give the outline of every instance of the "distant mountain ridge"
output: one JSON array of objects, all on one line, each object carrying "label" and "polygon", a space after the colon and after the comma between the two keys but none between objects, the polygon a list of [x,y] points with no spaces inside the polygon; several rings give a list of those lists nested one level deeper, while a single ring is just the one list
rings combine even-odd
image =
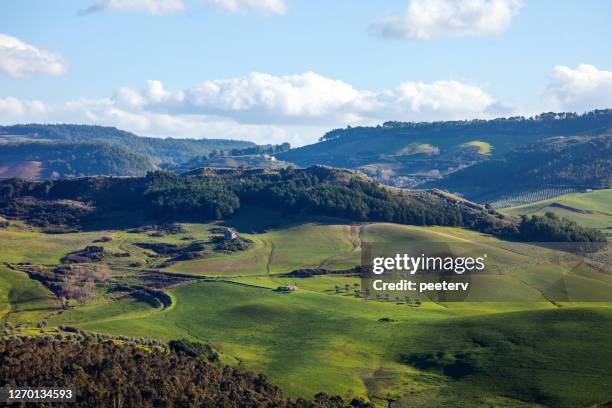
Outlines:
[{"label": "distant mountain ridge", "polygon": [[252,142],[221,139],[184,139],[143,137],[112,127],[64,124],[27,124],[23,125],[0,126],[0,178],[19,177],[40,179],[97,175],[140,175],[160,167],[180,165],[197,156],[207,155],[214,151],[249,148],[258,146]]},{"label": "distant mountain ridge", "polygon": [[0,178],[20,177],[30,179],[52,179],[90,175],[138,176],[159,168],[148,157],[136,153],[120,145],[97,142],[77,142],[24,141],[16,143],[0,143]]},{"label": "distant mountain ridge", "polygon": [[559,136],[588,136],[601,135],[612,131],[612,109],[592,111],[581,115],[573,113],[544,113],[531,118],[517,117],[482,120],[410,123],[406,122],[387,122],[382,125],[371,127],[351,127],[333,130],[325,134],[318,143],[291,150],[279,155],[278,159],[304,166],[317,164],[360,169],[379,181],[401,187],[412,187],[439,179],[460,169],[501,156],[515,149],[549,138]]}]

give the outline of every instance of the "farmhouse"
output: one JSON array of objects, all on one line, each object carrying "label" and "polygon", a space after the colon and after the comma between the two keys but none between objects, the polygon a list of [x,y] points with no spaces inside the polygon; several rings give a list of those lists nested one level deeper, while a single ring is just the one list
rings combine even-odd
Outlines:
[{"label": "farmhouse", "polygon": [[233,229],[231,228],[227,228],[224,232],[224,239],[227,240],[234,240],[239,238],[239,236],[237,232]]}]

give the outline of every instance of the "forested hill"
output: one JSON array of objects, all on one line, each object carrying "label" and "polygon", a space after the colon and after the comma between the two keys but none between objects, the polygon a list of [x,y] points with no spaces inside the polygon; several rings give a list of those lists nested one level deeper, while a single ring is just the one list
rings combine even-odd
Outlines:
[{"label": "forested hill", "polygon": [[[290,168],[278,170],[200,170],[182,175],[159,171],[150,173],[145,177],[133,178],[98,177],[41,182],[9,180],[0,183],[0,215],[8,219],[20,219],[40,227],[57,226],[68,228],[125,227],[140,223],[183,221],[199,222],[227,218],[250,207],[263,207],[299,217],[303,215],[336,217],[356,221],[383,221],[404,224],[462,226],[504,237],[536,240],[544,236],[524,235],[522,227],[528,224],[438,190],[399,190],[380,185],[358,172],[317,166],[298,170]],[[606,239],[596,234],[571,227],[575,233],[572,239],[588,241]],[[534,222],[551,224],[551,230],[565,229],[566,225],[543,219]],[[561,239],[563,235],[553,234],[547,240]],[[544,225],[539,231],[549,231]]]},{"label": "forested hill", "polygon": [[157,169],[156,165],[148,158],[119,145],[95,142],[58,142],[36,141],[34,142],[0,143],[0,178],[21,177],[31,179],[52,179],[96,175],[143,176],[149,171]]},{"label": "forested hill", "polygon": [[411,187],[446,176],[459,169],[502,156],[512,150],[549,138],[559,136],[593,136],[605,134],[612,130],[612,109],[591,112],[581,115],[570,113],[546,113],[530,118],[519,117],[484,120],[412,123],[402,122],[389,122],[373,127],[350,127],[331,131],[324,135],[319,143],[291,150],[278,155],[278,159],[304,166],[316,164],[324,164],[337,167],[358,168],[380,181],[393,185]]},{"label": "forested hill", "polygon": [[0,126],[0,139],[7,141],[16,141],[20,139],[71,142],[101,142],[120,146],[129,149],[133,152],[147,157],[156,164],[167,163],[183,163],[198,155],[206,155],[213,151],[228,150],[252,147],[257,146],[251,142],[222,139],[184,139],[143,137],[111,127],[65,124],[24,124],[22,125]]},{"label": "forested hill", "polygon": [[441,188],[458,193],[470,199],[484,201],[517,192],[531,191],[544,188],[569,187],[576,189],[597,188],[612,188],[612,134],[593,137],[561,137],[549,139],[518,148],[500,157],[483,162],[451,174],[441,180],[425,184],[424,187]]}]

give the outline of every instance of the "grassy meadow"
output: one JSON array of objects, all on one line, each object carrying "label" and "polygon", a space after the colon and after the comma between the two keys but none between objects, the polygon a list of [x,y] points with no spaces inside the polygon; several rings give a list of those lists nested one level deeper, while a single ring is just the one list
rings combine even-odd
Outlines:
[{"label": "grassy meadow", "polygon": [[[345,396],[363,396],[383,407],[392,399],[394,406],[543,406],[566,407],[589,406],[612,399],[612,346],[608,339],[612,331],[612,298],[607,302],[556,302],[569,287],[580,295],[594,293],[602,299],[612,294],[612,276],[588,267],[559,262],[564,255],[556,251],[521,243],[509,242],[464,229],[437,227],[419,227],[382,223],[350,225],[335,219],[282,220],[274,215],[260,215],[254,224],[238,219],[228,221],[255,244],[248,250],[229,253],[212,252],[201,258],[163,265],[168,259],[135,244],[146,242],[182,245],[191,242],[207,242],[219,224],[185,224],[183,232],[159,237],[147,232],[101,231],[55,235],[11,228],[0,230],[0,312],[3,322],[21,326],[20,333],[37,333],[37,323],[45,319],[47,332],[64,325],[107,334],[155,338],[165,340],[184,338],[207,342],[220,350],[226,363],[263,373],[292,397],[311,396],[320,391]],[[302,278],[280,276],[302,267],[344,270],[360,264],[360,252],[365,243],[373,243],[425,247],[429,245],[467,246],[488,254],[500,272],[487,290],[504,302],[433,302],[379,301],[355,296],[354,289],[361,279],[352,276],[328,275]],[[99,295],[84,304],[73,303],[62,311],[51,292],[22,272],[9,268],[21,262],[56,266],[62,256],[87,245],[102,245],[109,255],[102,261],[110,266],[115,282],[137,280],[144,270],[155,269],[172,276],[192,276],[203,279],[167,289],[174,303],[164,310],[134,297],[118,297],[101,289]],[[294,293],[280,293],[273,290],[288,283],[298,287]],[[103,237],[111,237],[111,241],[94,243]]]}]

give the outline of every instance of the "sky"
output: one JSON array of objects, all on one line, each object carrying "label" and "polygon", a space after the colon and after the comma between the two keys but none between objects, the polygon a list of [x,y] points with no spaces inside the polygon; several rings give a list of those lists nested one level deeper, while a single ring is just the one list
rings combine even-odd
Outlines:
[{"label": "sky", "polygon": [[0,124],[29,123],[73,123],[115,126],[143,136],[246,139],[262,144],[288,142],[295,146],[313,143],[327,131],[339,127],[380,124],[387,120],[410,121],[452,120],[522,115],[529,116],[545,111],[582,112],[598,108],[612,108],[612,2],[603,0],[146,0],[4,0],[0,2]]}]

